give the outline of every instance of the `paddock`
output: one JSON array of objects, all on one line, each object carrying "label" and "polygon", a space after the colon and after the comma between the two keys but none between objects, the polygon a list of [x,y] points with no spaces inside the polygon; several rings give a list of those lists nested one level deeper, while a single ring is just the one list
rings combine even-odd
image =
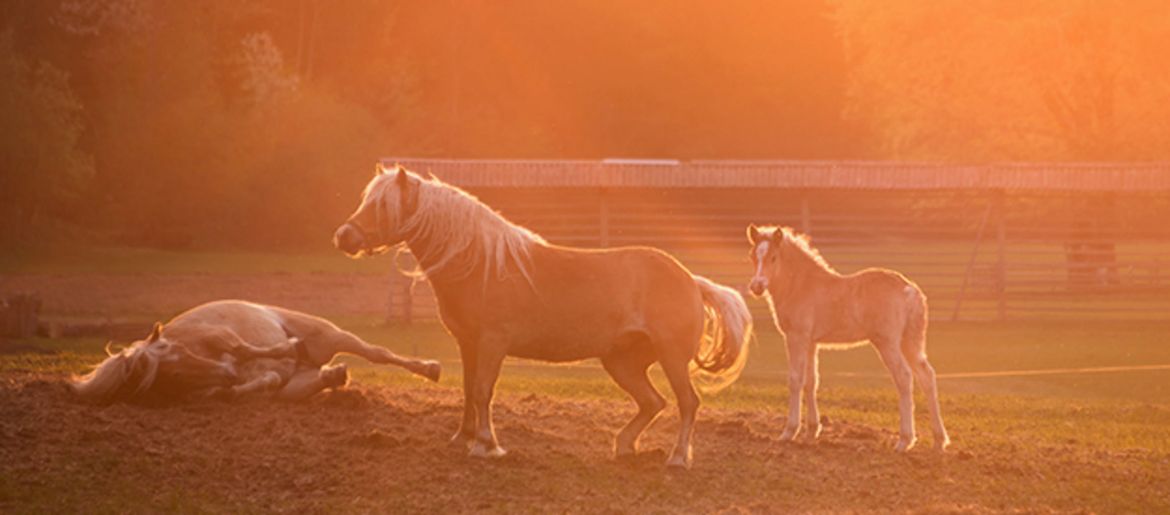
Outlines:
[{"label": "paddock", "polygon": [[[593,246],[645,243],[667,247],[698,272],[741,287],[751,275],[743,229],[749,221],[807,227],[815,243],[843,273],[871,265],[899,268],[919,282],[931,301],[930,353],[953,446],[943,455],[922,447],[895,456],[896,397],[877,357],[867,348],[824,354],[821,398],[825,429],[818,443],[780,444],[786,398],[784,344],[765,317],[765,303],[754,300],[759,338],[741,380],[719,395],[706,396],[697,426],[696,467],[685,473],[665,472],[661,464],[677,430],[677,414],[670,408],[645,434],[642,455],[616,463],[608,456],[612,436],[634,412],[626,396],[593,361],[557,366],[509,359],[498,389],[497,430],[512,454],[492,464],[472,460],[445,441],[457,425],[461,402],[458,349],[433,319],[426,282],[418,283],[408,304],[389,259],[347,261],[331,249],[297,254],[97,248],[0,256],[0,292],[35,292],[40,302],[38,336],[5,339],[0,349],[0,512],[36,506],[53,511],[247,511],[261,505],[274,511],[734,511],[912,511],[969,512],[1036,511],[1157,512],[1170,510],[1170,493],[1163,486],[1170,474],[1170,352],[1164,255],[1170,255],[1164,171],[1116,169],[1101,185],[1061,182],[1060,171],[1033,171],[1041,185],[970,190],[857,188],[866,172],[760,172],[758,177],[828,177],[847,186],[714,187],[707,202],[694,187],[511,184],[491,167],[492,187],[454,169],[403,160],[408,165],[465,186],[498,209],[557,243]],[[153,409],[122,405],[91,407],[70,401],[63,380],[101,359],[105,341],[127,342],[189,306],[243,293],[251,300],[326,316],[370,342],[407,354],[439,359],[447,371],[438,385],[350,360],[351,386],[299,405],[282,403],[208,404]],[[1116,221],[1087,237],[1074,221],[1097,209]],[[1110,240],[1114,261],[1084,260],[1108,252],[1065,245],[1074,242]],[[884,171],[871,180],[895,184],[915,174]],[[635,174],[658,182],[680,174],[672,168]],[[606,167],[699,165],[591,164]],[[1086,192],[1109,184],[1120,185],[1109,193]],[[972,175],[993,181],[994,170]]]}]

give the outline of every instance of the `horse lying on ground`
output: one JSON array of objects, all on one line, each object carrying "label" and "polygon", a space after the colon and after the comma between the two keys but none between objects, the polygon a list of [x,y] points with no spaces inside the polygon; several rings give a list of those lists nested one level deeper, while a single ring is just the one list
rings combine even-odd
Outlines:
[{"label": "horse lying on ground", "polygon": [[832,268],[809,243],[808,237],[786,227],[758,227],[750,225],[747,232],[752,248],[750,254],[755,270],[749,288],[753,294],[766,296],[778,329],[785,335],[788,357],[789,416],[781,440],[793,440],[800,431],[800,406],[802,390],[807,404],[808,437],[815,439],[821,430],[816,394],[819,383],[817,345],[845,348],[867,340],[874,346],[893,377],[899,396],[901,435],[895,449],[903,452],[915,445],[913,382],[915,377],[923,389],[930,410],[935,447],[942,451],[950,442],[940,414],[935,372],[926,356],[927,304],[925,295],[913,282],[896,272],[884,269],[866,269],[850,275],[841,275]]},{"label": "horse lying on ground", "polygon": [[162,402],[212,398],[230,400],[250,396],[268,396],[284,400],[303,400],[325,389],[345,385],[349,379],[345,363],[329,364],[338,353],[354,354],[372,362],[397,365],[434,381],[439,379],[440,365],[436,362],[402,357],[384,348],[371,345],[322,318],[282,308],[235,300],[225,300],[203,304],[179,315],[166,324],[156,323],[150,335],[116,353],[107,350],[108,357],[91,372],[72,381],[72,389],[80,398],[93,402],[137,401]]},{"label": "horse lying on ground", "polygon": [[464,373],[465,406],[462,423],[452,440],[469,444],[471,456],[492,457],[505,455],[492,428],[491,403],[502,362],[506,355],[561,363],[599,357],[607,373],[637,402],[638,412],[616,435],[615,454],[633,455],[640,435],[666,405],[646,374],[649,366],[658,361],[678,400],[681,421],[677,442],[666,463],[671,466],[689,466],[692,455],[691,440],[699,399],[692,382],[692,373],[723,387],[736,379],[744,366],[751,334],[751,315],[739,292],[695,275],[667,253],[651,248],[579,249],[548,244],[542,237],[503,218],[472,196],[435,178],[425,179],[400,167],[387,171],[379,163],[355,213],[335,232],[334,245],[350,256],[374,255],[404,243],[416,257],[436,295],[441,320],[459,344]]}]

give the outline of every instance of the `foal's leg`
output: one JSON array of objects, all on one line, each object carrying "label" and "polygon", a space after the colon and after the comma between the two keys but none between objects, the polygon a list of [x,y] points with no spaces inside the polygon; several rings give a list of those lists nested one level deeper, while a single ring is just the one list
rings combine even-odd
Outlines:
[{"label": "foal's leg", "polygon": [[309,368],[298,370],[276,395],[277,399],[288,401],[298,401],[306,399],[328,388],[333,388],[344,385],[348,379],[348,372],[345,363],[317,368]]},{"label": "foal's leg", "polygon": [[807,417],[805,421],[807,433],[804,435],[810,440],[817,440],[822,429],[816,396],[819,385],[819,370],[818,349],[816,345],[809,345],[804,387],[804,399],[807,411]]},{"label": "foal's leg", "polygon": [[502,341],[485,338],[480,341],[476,350],[477,358],[474,363],[464,366],[475,366],[475,375],[473,396],[477,417],[475,440],[469,452],[471,457],[503,457],[507,451],[499,446],[492,422],[491,405],[494,395],[494,389],[505,354]]},{"label": "foal's leg", "polygon": [[808,369],[809,347],[815,345],[810,339],[800,334],[787,334],[786,339],[786,346],[789,363],[788,383],[789,397],[789,411],[785,429],[780,437],[780,441],[790,441],[796,438],[800,431],[800,405],[802,391],[806,382],[806,376]]},{"label": "foal's leg", "polygon": [[680,429],[677,442],[666,463],[670,467],[690,467],[693,455],[691,442],[697,410],[700,402],[699,397],[694,388],[689,371],[689,359],[684,360],[667,358],[661,361],[662,368],[677,398],[680,415]]},{"label": "foal's leg", "polygon": [[915,444],[913,384],[912,372],[901,351],[897,338],[880,338],[871,340],[877,348],[883,362],[891,374],[899,395],[900,427],[900,438],[894,450],[900,452],[909,450]]},{"label": "foal's leg", "polygon": [[638,413],[620,430],[615,439],[614,450],[615,457],[636,454],[638,439],[647,426],[655,419],[667,404],[647,377],[647,370],[653,359],[649,352],[642,352],[638,349],[610,355],[601,360],[605,369],[619,386],[632,396],[638,407]]},{"label": "foal's leg", "polygon": [[918,383],[923,389],[932,420],[932,431],[934,439],[934,448],[940,451],[945,450],[950,441],[942,420],[940,409],[935,371],[925,356],[915,351],[914,355],[907,355],[906,358],[909,362]]}]

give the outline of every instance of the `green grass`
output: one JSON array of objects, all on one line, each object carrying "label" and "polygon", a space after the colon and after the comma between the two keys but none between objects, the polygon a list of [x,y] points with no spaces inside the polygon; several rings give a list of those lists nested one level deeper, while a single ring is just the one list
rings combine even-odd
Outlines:
[{"label": "green grass", "polygon": [[[1069,432],[1107,435],[1111,446],[1170,451],[1170,370],[1066,374],[1016,377],[946,378],[947,373],[1162,364],[1170,364],[1170,345],[1166,344],[1170,323],[1041,324],[1016,322],[1008,324],[972,323],[936,324],[931,328],[929,349],[932,361],[940,374],[940,393],[948,421],[971,416],[985,424],[1003,418],[1005,427],[1023,426],[1045,441],[1067,439]],[[821,352],[823,413],[834,418],[892,428],[897,424],[896,396],[887,373],[872,349],[867,346],[849,350]],[[502,395],[542,394],[562,398],[628,400],[594,360],[564,365],[509,359],[498,386]],[[782,338],[772,330],[762,330],[754,349],[742,379],[724,392],[705,396],[705,405],[719,409],[772,411],[782,416],[787,389],[784,383],[786,364]],[[369,318],[343,318],[336,321],[368,340],[406,354],[438,359],[445,364],[441,387],[461,388],[457,346],[438,324],[419,324],[409,327],[387,327]],[[15,370],[80,373],[103,356],[104,339],[33,340],[22,343],[45,351],[0,355],[0,373]],[[358,383],[404,385],[417,384],[417,379],[400,371],[373,365],[353,357],[346,358]],[[669,386],[656,368],[652,375],[660,391],[669,392]]]}]

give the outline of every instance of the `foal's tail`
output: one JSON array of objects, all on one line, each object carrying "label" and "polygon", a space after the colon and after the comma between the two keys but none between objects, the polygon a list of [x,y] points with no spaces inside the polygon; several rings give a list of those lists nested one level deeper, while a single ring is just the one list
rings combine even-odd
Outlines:
[{"label": "foal's tail", "polygon": [[749,344],[753,337],[751,314],[743,297],[738,291],[699,276],[693,276],[700,291],[705,309],[704,329],[698,352],[693,361],[692,375],[699,379],[698,384],[702,390],[713,393],[722,390],[736,381],[742,372],[747,360]]}]

